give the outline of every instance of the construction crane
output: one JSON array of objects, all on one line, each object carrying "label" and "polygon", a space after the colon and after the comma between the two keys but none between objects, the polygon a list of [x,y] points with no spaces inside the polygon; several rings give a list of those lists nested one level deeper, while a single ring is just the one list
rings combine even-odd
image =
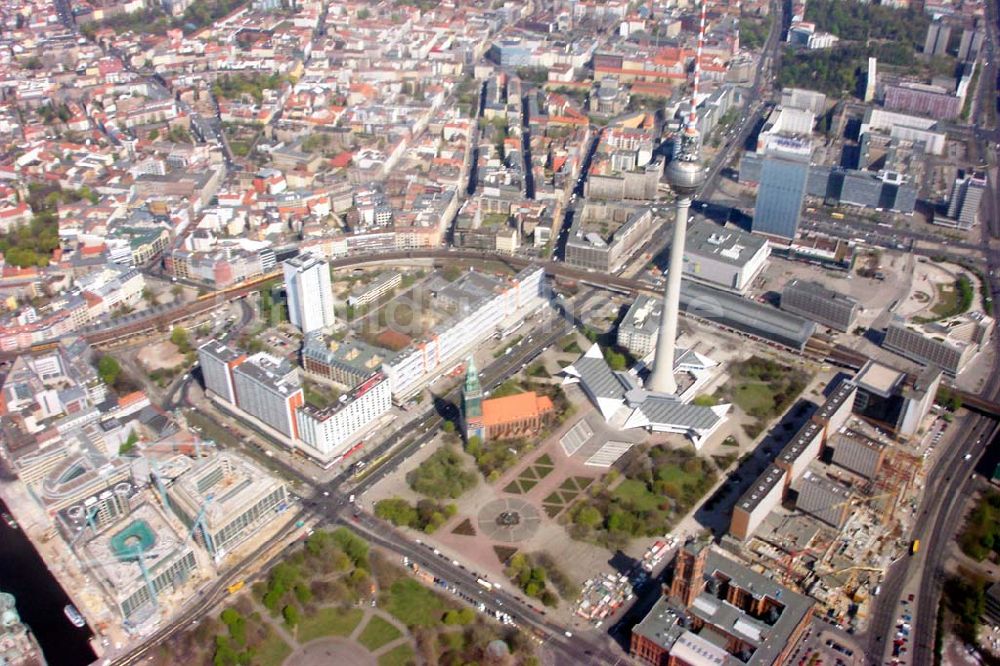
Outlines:
[{"label": "construction crane", "polygon": [[188,538],[193,539],[196,531],[200,528],[205,547],[211,555],[215,555],[215,548],[205,520],[205,514],[209,505],[213,499],[213,495],[208,495],[200,508],[189,533]]},{"label": "construction crane", "polygon": [[[828,543],[818,543],[810,545],[808,544],[801,549],[791,550],[788,553],[782,560],[785,570],[786,577],[790,577],[794,561],[803,555],[811,554],[815,555],[824,553],[830,544]],[[822,561],[825,557],[820,557],[818,561]]]},{"label": "construction crane", "polygon": [[150,459],[151,473],[161,499],[162,504],[164,509],[168,509],[170,505],[165,485],[161,473],[160,475],[159,467],[155,460]]},{"label": "construction crane", "polygon": [[[847,500],[830,505],[831,509],[843,506],[857,506],[882,499],[889,498],[895,500],[897,496],[897,492],[887,492],[865,497],[853,494]],[[882,525],[887,524],[890,518],[893,502],[889,502],[882,512]]]},{"label": "construction crane", "polygon": [[842,586],[846,595],[856,600],[856,596],[857,588],[855,584],[859,572],[865,571],[883,574],[883,569],[875,567],[860,565],[853,565],[839,569],[827,575],[834,576],[844,573],[850,572],[849,577]]}]

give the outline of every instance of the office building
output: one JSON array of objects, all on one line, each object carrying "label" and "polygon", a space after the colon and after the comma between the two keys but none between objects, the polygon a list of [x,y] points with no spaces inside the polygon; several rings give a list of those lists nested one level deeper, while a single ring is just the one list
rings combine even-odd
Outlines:
[{"label": "office building", "polygon": [[964,370],[988,341],[994,329],[994,320],[981,312],[967,312],[942,320],[925,323],[908,322],[901,316],[895,315],[889,324],[883,343],[885,348],[924,365],[938,367],[953,379]]},{"label": "office building", "polygon": [[237,400],[236,404],[242,410],[288,438],[298,439],[298,429],[295,410],[304,404],[304,398],[297,370],[286,359],[280,359],[264,352],[260,352],[248,358],[233,370],[233,378]]},{"label": "office building", "polygon": [[704,220],[696,220],[689,225],[683,258],[683,272],[685,277],[715,287],[743,294],[766,266],[770,251],[770,245],[766,238],[755,236],[734,228],[723,228]]},{"label": "office building", "polygon": [[389,382],[383,373],[377,372],[359,384],[333,404],[323,409],[307,404],[296,411],[299,437],[304,451],[324,465],[329,465],[343,458],[348,451],[358,443],[358,439],[392,409],[391,392]]},{"label": "office building", "polygon": [[785,485],[786,472],[782,469],[775,465],[771,465],[762,472],[747,491],[740,498],[733,509],[729,531],[735,538],[745,541],[754,533],[760,524],[774,508],[780,505]]},{"label": "office building", "polygon": [[289,320],[305,334],[315,330],[326,329],[334,324],[334,307],[329,264],[324,260],[309,254],[302,254],[283,263],[286,288]]},{"label": "office building", "polygon": [[885,458],[887,447],[885,443],[872,439],[861,433],[850,428],[845,428],[832,434],[828,442],[828,447],[832,449],[832,462],[837,465],[868,479],[875,479]]},{"label": "office building", "polygon": [[885,93],[884,106],[887,110],[921,114],[937,119],[952,120],[958,117],[961,111],[963,99],[952,92],[942,87],[928,84],[912,83],[902,83],[885,86]]},{"label": "office building", "polygon": [[688,541],[677,554],[669,592],[658,600],[643,619],[632,630],[629,653],[634,660],[649,666],[742,664],[746,666],[776,666],[787,663],[811,623],[815,601],[797,593],[727,557],[707,543]]},{"label": "office building", "polygon": [[794,239],[797,233],[809,174],[809,162],[775,155],[766,155],[763,161],[751,228],[753,232],[788,239]]},{"label": "office building", "polygon": [[397,288],[402,283],[402,274],[394,271],[381,273],[369,283],[360,285],[352,290],[347,300],[348,305],[356,308],[374,303]]},{"label": "office building", "polygon": [[318,331],[305,336],[302,351],[303,368],[308,373],[337,383],[349,388],[356,386],[381,368],[383,363],[395,356],[393,352],[367,343],[359,339],[340,341],[327,337]]},{"label": "office building", "polygon": [[645,295],[638,295],[619,325],[616,334],[617,344],[628,351],[637,358],[643,358],[654,350],[662,311],[662,300]]},{"label": "office building", "polygon": [[246,355],[217,340],[211,340],[198,348],[199,364],[201,368],[206,390],[213,392],[231,404],[236,404],[235,386],[233,380],[233,370],[246,360]]},{"label": "office building", "polygon": [[858,389],[857,384],[850,380],[843,380],[828,394],[827,398],[817,411],[812,415],[811,420],[823,427],[823,441],[825,442],[833,433],[838,431],[845,424],[852,413]]},{"label": "office building", "polygon": [[967,27],[963,29],[957,55],[959,60],[963,62],[968,62],[976,60],[982,48],[985,38],[985,31],[980,27]]},{"label": "office building", "polygon": [[850,488],[807,469],[801,478],[793,488],[797,488],[796,508],[813,516],[837,529],[843,526],[851,512],[851,492]]},{"label": "office building", "polygon": [[[819,164],[809,165],[805,195],[818,198],[833,204],[841,204],[910,214],[914,212],[917,198],[917,189],[910,176],[894,171],[875,172],[864,170]],[[749,184],[758,184],[762,181],[763,165],[769,156],[756,153],[744,153],[739,166],[739,181]]]},{"label": "office building", "polygon": [[851,166],[860,169],[868,169],[873,162],[872,147],[878,147],[877,155],[884,155],[888,159],[889,155],[903,145],[911,145],[918,151],[928,154],[940,156],[944,154],[947,141],[947,134],[939,129],[939,119],[928,118],[876,108],[866,109],[859,131],[859,161]]},{"label": "office building", "polygon": [[817,459],[821,452],[823,444],[824,429],[822,425],[810,420],[805,423],[796,434],[783,448],[776,459],[774,464],[785,471],[784,483],[786,487],[799,478],[806,470],[811,462]]},{"label": "office building", "polygon": [[246,540],[261,531],[287,508],[288,494],[284,482],[250,460],[231,453],[220,453],[212,457],[199,459],[191,469],[176,480],[167,490],[171,508],[192,533],[197,542],[218,560]]},{"label": "office building", "polygon": [[908,380],[905,374],[870,360],[859,372],[853,381],[857,388],[852,407],[854,414],[888,431],[904,437],[916,435],[932,406],[943,376],[942,370],[934,366],[926,368],[915,378]]},{"label": "office building", "polygon": [[826,104],[826,95],[820,92],[805,89],[793,88],[785,88],[782,90],[781,107],[786,108],[798,109],[811,112],[815,117],[821,115],[825,112]]},{"label": "office building", "polygon": [[[543,291],[544,268],[530,266],[507,280],[482,275],[490,285],[490,289],[478,289],[474,284],[456,294],[460,306],[453,317],[433,328],[430,336],[409,346],[383,363],[382,369],[390,379],[394,400],[401,401],[408,399],[423,388],[425,384],[442,371],[452,367],[486,338],[499,334],[544,304]],[[446,290],[442,290],[437,297],[447,299]]]},{"label": "office building", "polygon": [[570,266],[604,272],[616,272],[639,245],[647,240],[653,225],[653,216],[648,207],[612,202],[587,200],[583,205],[577,207],[569,231],[565,252],[565,262]]},{"label": "office building", "polygon": [[818,282],[797,279],[793,279],[782,289],[780,304],[781,309],[810,319],[824,326],[845,332],[853,329],[860,307],[859,302],[854,298],[827,288]]},{"label": "office building", "polygon": [[934,223],[966,230],[971,228],[977,223],[983,194],[987,186],[987,180],[985,174],[981,172],[967,172],[963,170],[959,170],[950,193],[947,212],[947,221],[936,218]]}]

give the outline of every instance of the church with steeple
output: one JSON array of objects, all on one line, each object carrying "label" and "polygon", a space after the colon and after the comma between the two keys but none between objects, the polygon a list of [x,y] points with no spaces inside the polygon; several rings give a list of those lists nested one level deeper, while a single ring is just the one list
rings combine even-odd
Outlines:
[{"label": "church with steeple", "polygon": [[462,423],[466,442],[475,435],[485,442],[485,430],[483,421],[482,402],[483,396],[477,369],[475,365],[474,358],[470,356],[467,364],[465,384],[463,390],[462,415]]},{"label": "church with steeple", "polygon": [[474,363],[474,358],[470,357],[467,366],[462,402],[462,424],[466,441],[475,435],[483,442],[513,438],[537,436],[550,423],[555,410],[552,400],[547,396],[538,394],[533,391],[527,391],[501,397],[484,400],[477,369]]}]

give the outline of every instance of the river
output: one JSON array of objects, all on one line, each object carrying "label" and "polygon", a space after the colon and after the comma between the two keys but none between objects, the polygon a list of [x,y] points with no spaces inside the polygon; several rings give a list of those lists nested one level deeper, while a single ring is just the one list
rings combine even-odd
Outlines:
[{"label": "river", "polygon": [[[78,628],[72,625],[62,610],[71,602],[30,541],[22,530],[10,528],[4,521],[0,521],[0,590],[15,595],[17,610],[22,620],[29,626],[37,639],[50,666],[81,666],[92,663],[96,658],[88,640],[92,634],[88,627]],[[2,510],[7,511],[6,506],[0,503]]]}]

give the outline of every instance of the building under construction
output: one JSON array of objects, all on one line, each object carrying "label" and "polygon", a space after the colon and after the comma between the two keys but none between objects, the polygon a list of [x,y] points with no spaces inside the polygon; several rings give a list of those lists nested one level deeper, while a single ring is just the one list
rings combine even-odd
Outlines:
[{"label": "building under construction", "polygon": [[857,383],[845,380],[828,392],[828,397],[778,455],[774,465],[761,474],[734,509],[728,537],[732,549],[754,560],[759,570],[773,572],[783,583],[820,601],[834,620],[846,623],[864,619],[868,601],[890,562],[907,548],[922,465],[907,436],[890,434],[851,413],[856,406]]},{"label": "building under construction", "polygon": [[166,491],[167,501],[175,514],[193,533],[198,542],[217,560],[245,540],[257,533],[284,511],[288,505],[288,496],[285,484],[251,461],[228,453],[221,453],[212,457],[197,461],[189,472],[176,479]]},{"label": "building under construction", "polygon": [[159,506],[146,502],[137,506],[119,520],[99,528],[96,533],[85,531],[78,541],[76,553],[81,562],[88,568],[111,603],[111,607],[116,608],[128,627],[138,626],[153,616],[166,596],[175,595],[179,599],[185,597],[185,585],[199,570],[198,560],[188,536],[175,528]]}]

